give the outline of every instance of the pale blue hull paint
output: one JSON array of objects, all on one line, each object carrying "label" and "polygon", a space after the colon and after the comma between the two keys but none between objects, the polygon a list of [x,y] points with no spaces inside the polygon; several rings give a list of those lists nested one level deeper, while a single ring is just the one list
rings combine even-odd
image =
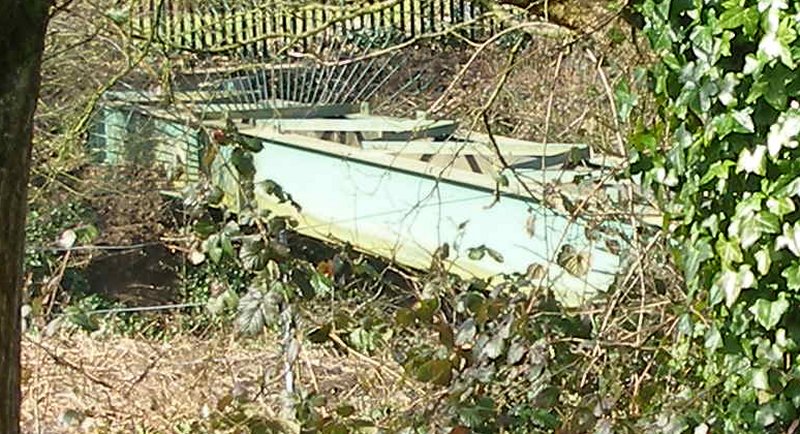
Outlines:
[{"label": "pale blue hull paint", "polygon": [[[265,148],[255,156],[256,181],[269,179],[281,185],[304,208],[302,213],[321,223],[312,229],[323,234],[338,226],[351,233],[350,243],[367,247],[375,244],[375,240],[382,240],[385,250],[411,249],[427,255],[419,260],[430,263],[429,255],[443,243],[448,243],[461,264],[481,269],[481,274],[522,273],[533,263],[548,265],[555,288],[569,304],[577,304],[581,295],[608,288],[621,267],[620,257],[607,252],[603,241],[593,243],[587,240],[583,226],[539,204],[516,197],[505,196],[493,205],[495,193],[470,186],[428,177],[272,142],[264,141]],[[591,250],[591,271],[583,278],[576,278],[554,264],[556,254],[563,243],[571,244],[578,251]],[[500,264],[487,256],[478,262],[467,258],[467,249],[484,245],[501,253],[505,260]],[[530,208],[535,217],[533,235],[529,237],[526,229]],[[465,222],[462,231],[458,226]]]},{"label": "pale blue hull paint", "polygon": [[[262,140],[265,149],[255,155],[256,182],[268,179],[276,182],[302,206],[303,213],[299,229],[302,233],[327,238],[331,233],[363,250],[390,257],[396,252],[399,263],[423,268],[430,264],[430,254],[445,242],[451,246],[451,257],[456,256],[454,271],[483,276],[524,272],[530,264],[536,263],[549,267],[548,282],[560,300],[575,307],[597,291],[607,289],[623,265],[620,257],[607,251],[603,239],[593,242],[587,239],[584,226],[531,200],[514,196],[504,196],[494,205],[494,192],[471,185],[436,179],[422,174],[352,159],[274,140]],[[173,158],[156,158],[158,163],[169,165],[183,164],[191,174],[197,174],[200,131],[171,121],[150,118],[159,155],[172,152]],[[120,163],[120,150],[127,146],[132,133],[121,125],[129,120],[112,110],[106,110],[102,139],[108,163]],[[572,245],[576,251],[591,251],[591,267],[588,274],[578,279],[554,263],[556,254],[563,243]],[[477,262],[468,258],[467,249],[483,245],[502,253],[504,261],[498,262],[487,256]],[[217,170],[212,176],[219,185],[231,185],[228,172]],[[535,215],[533,237],[529,236],[526,228],[531,211]],[[525,171],[533,177],[537,177],[536,171]]]}]

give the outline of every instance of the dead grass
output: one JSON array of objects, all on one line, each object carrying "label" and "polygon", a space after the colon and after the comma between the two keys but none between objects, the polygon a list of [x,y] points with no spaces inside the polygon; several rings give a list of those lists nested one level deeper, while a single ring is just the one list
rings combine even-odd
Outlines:
[{"label": "dead grass", "polygon": [[[179,424],[200,420],[227,395],[245,395],[265,415],[278,414],[282,383],[279,343],[272,337],[244,341],[221,333],[218,338],[204,339],[182,336],[163,342],[124,338],[118,336],[96,337],[79,334],[70,336],[46,337],[27,336],[23,341],[23,397],[22,428],[25,433],[176,432]],[[347,403],[361,410],[406,407],[411,398],[399,384],[383,375],[371,364],[361,359],[340,355],[329,349],[316,346],[302,350],[295,370],[299,386],[311,391],[318,391],[329,398],[328,406]]]}]

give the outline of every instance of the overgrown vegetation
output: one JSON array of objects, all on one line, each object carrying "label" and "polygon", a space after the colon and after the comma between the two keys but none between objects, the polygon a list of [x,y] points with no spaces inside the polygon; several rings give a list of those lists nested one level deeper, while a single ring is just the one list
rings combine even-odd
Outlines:
[{"label": "overgrown vegetation", "polygon": [[[233,331],[240,345],[280,345],[279,353],[252,364],[265,363],[258,393],[242,393],[237,382],[198,417],[168,421],[177,432],[379,432],[434,433],[795,432],[800,401],[797,291],[800,287],[797,136],[800,132],[800,79],[796,79],[798,6],[781,0],[700,2],[645,0],[637,2],[656,63],[647,67],[654,95],[640,94],[646,74],[599,56],[588,66],[603,79],[571,76],[587,65],[570,61],[564,47],[580,52],[592,35],[544,49],[555,73],[551,91],[539,85],[523,96],[507,90],[488,109],[488,123],[511,135],[601,140],[600,150],[633,154],[630,169],[652,191],[665,213],[663,233],[640,228],[631,242],[632,261],[610,290],[580,309],[564,309],[544,286],[536,269],[506,277],[501,285],[455,277],[440,265],[449,258],[443,245],[428,270],[406,270],[341,246],[310,242],[293,231],[293,220],[257,210],[256,189],[293,205],[292,197],[271,181],[255,185],[252,155],[261,146],[240,136],[234,127],[211,132],[206,162],[230,149],[227,169],[238,176],[243,203],[235,214],[220,206],[225,194],[205,181],[187,188],[176,222],[138,228],[186,255],[174,264],[182,280],[165,304],[185,305],[172,315],[113,312],[131,304],[89,291],[85,263],[77,264],[64,252],[74,245],[133,243],[130,231],[112,237],[102,217],[111,207],[131,215],[120,202],[97,200],[107,185],[92,190],[81,177],[86,156],[76,151],[95,94],[86,92],[78,105],[60,94],[58,81],[42,98],[56,100],[39,119],[49,146],[40,146],[38,188],[29,224],[29,318],[43,333],[54,316],[97,335],[169,340],[179,336],[228,340]],[[358,361],[403,390],[403,406],[384,403],[372,406],[298,378],[303,353],[326,350]],[[483,61],[448,101],[447,111],[475,115],[464,101],[486,95],[504,68],[523,68],[536,51],[532,48],[517,62]],[[139,64],[142,46],[127,40],[122,48],[101,43],[124,35],[119,14],[98,14],[116,25],[91,53],[113,52],[117,70],[104,73],[109,80]],[[587,109],[555,92],[569,78],[589,87]],[[626,44],[627,31],[603,27],[602,42],[613,47]],[[439,102],[441,86],[392,108],[404,111],[420,101]],[[553,107],[569,105],[571,116],[550,123]],[[445,65],[441,70],[428,66],[430,75],[451,76],[461,65]],[[530,87],[530,77],[516,75],[508,82],[515,90]],[[161,69],[144,74],[169,83],[170,61]],[[656,121],[645,104],[654,96],[660,109]],[[486,50],[491,57],[509,50],[507,43]],[[627,124],[636,129],[627,148],[623,140]],[[266,397],[281,382],[282,400]],[[680,278],[670,264],[674,256],[681,269]],[[70,44],[54,54],[73,53]],[[534,112],[537,123],[523,118]],[[45,77],[58,75],[55,65]],[[526,107],[524,97],[538,99]],[[502,252],[488,252],[500,261]]]}]

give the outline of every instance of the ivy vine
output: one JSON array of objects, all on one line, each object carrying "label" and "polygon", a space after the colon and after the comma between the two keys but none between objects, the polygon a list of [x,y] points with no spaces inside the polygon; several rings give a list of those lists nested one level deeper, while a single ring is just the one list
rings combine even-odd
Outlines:
[{"label": "ivy vine", "polygon": [[795,68],[800,56],[800,4],[783,0],[744,0],[698,1],[643,0],[638,6],[646,22],[644,30],[659,61],[651,68],[652,85],[660,104],[661,124],[641,130],[634,135],[635,156],[631,168],[654,191],[665,212],[664,227],[674,242],[674,255],[684,271],[687,294],[678,328],[680,334],[670,367],[682,375],[680,414],[674,433],[694,428],[696,432],[786,432],[797,418],[800,405],[800,259],[800,227],[798,203],[800,192],[800,151],[797,136],[800,131],[800,79]]}]

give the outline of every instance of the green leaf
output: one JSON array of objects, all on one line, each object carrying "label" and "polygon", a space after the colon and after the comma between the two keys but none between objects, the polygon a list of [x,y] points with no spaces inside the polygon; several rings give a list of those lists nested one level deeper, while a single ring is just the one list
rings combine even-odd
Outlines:
[{"label": "green leaf", "polygon": [[771,197],[767,199],[766,204],[768,208],[772,213],[781,218],[787,214],[795,211],[795,205],[792,199],[788,197],[779,198]]},{"label": "green leaf", "polygon": [[242,137],[241,146],[246,150],[250,152],[256,153],[261,151],[264,147],[262,142],[258,139],[249,137]]},{"label": "green leaf", "polygon": [[737,165],[737,172],[753,173],[762,176],[766,175],[766,154],[767,148],[763,145],[757,145],[753,151],[746,148],[741,151]]},{"label": "green leaf", "polygon": [[239,296],[233,289],[229,288],[221,294],[215,297],[211,297],[206,304],[206,308],[212,315],[216,315],[220,314],[226,310],[237,307],[239,302]]},{"label": "green leaf", "polygon": [[322,326],[317,327],[308,332],[306,336],[309,341],[313,343],[319,344],[324,343],[328,341],[330,337],[330,333],[332,329],[332,323],[327,323]]},{"label": "green leaf", "polygon": [[504,259],[501,253],[482,244],[481,246],[470,248],[467,251],[468,257],[472,260],[480,260],[484,258],[484,256],[488,254],[490,258],[491,258],[497,262],[503,263]]},{"label": "green leaf", "polygon": [[763,234],[772,234],[780,232],[780,220],[778,216],[767,211],[763,211],[756,214],[752,218],[748,218],[741,224],[740,231],[741,244],[742,248],[746,249],[750,247],[760,240]]},{"label": "green leaf", "polygon": [[731,267],[736,264],[741,263],[743,260],[742,252],[740,248],[738,240],[728,240],[720,236],[715,245],[717,253],[722,261],[723,265]]},{"label": "green leaf", "polygon": [[195,222],[193,226],[193,231],[200,236],[205,238],[217,232],[216,226],[214,222],[207,218],[203,218]]},{"label": "green leaf", "polygon": [[130,17],[130,6],[126,7],[117,7],[108,9],[105,13],[105,16],[118,25],[125,25],[128,21]]},{"label": "green leaf", "polygon": [[800,289],[800,264],[795,264],[787,268],[782,271],[781,275],[785,278],[788,289],[795,290]]},{"label": "green leaf", "polygon": [[763,276],[767,275],[769,271],[771,264],[771,254],[767,247],[766,247],[756,252],[754,256],[756,260],[757,271]]},{"label": "green leaf", "polygon": [[254,238],[250,237],[243,240],[241,248],[239,252],[239,258],[242,262],[243,267],[247,270],[254,271],[259,271],[265,268],[268,259],[266,253],[266,247],[263,241],[258,238]]},{"label": "green leaf", "polygon": [[415,310],[416,316],[419,320],[425,323],[432,323],[433,317],[439,310],[441,306],[441,302],[438,298],[422,299],[417,304]]},{"label": "green leaf", "polygon": [[712,325],[706,333],[704,347],[710,351],[714,351],[717,349],[722,347],[722,337],[717,327]]},{"label": "green leaf", "polygon": [[521,361],[527,352],[526,344],[520,339],[515,339],[511,344],[508,349],[507,358],[506,362],[510,365],[515,365]]},{"label": "green leaf", "polygon": [[474,260],[480,260],[485,256],[486,250],[484,246],[480,246],[480,247],[473,248],[469,248],[467,251],[469,259]]},{"label": "green leaf", "polygon": [[780,250],[787,247],[795,256],[800,257],[800,221],[794,223],[794,225],[789,225],[789,223],[784,223],[783,228],[783,233],[776,238],[775,250]]},{"label": "green leaf", "polygon": [[721,161],[717,161],[712,164],[701,179],[699,184],[703,185],[713,180],[720,179],[728,179],[729,175],[729,168],[736,166],[735,162],[731,160],[723,160]]},{"label": "green leaf", "polygon": [[219,247],[215,246],[210,248],[207,250],[208,256],[214,263],[219,263],[221,259],[223,253],[223,249]]},{"label": "green leaf", "polygon": [[487,247],[486,249],[486,253],[494,260],[499,263],[505,262],[504,261],[504,259],[501,253],[493,249]]},{"label": "green leaf", "polygon": [[745,34],[752,35],[755,31],[758,25],[760,16],[757,9],[753,6],[746,8],[736,5],[735,7],[727,8],[724,11],[720,16],[717,24],[720,29],[736,29],[742,26]]},{"label": "green leaf", "polygon": [[[714,290],[724,295],[726,305],[730,307],[735,303],[739,296],[742,289],[751,288],[755,282],[755,277],[751,271],[749,265],[741,265],[738,271],[734,271],[730,269],[722,271],[714,286]],[[711,300],[712,305],[719,301]]]},{"label": "green leaf", "polygon": [[630,91],[630,88],[625,80],[621,80],[616,87],[614,92],[618,115],[620,122],[627,122],[633,109],[638,105],[638,96]]},{"label": "green leaf", "polygon": [[477,328],[475,322],[473,318],[467,318],[458,328],[455,337],[455,345],[459,347],[463,347],[467,345],[472,346],[475,342],[475,337],[477,332]]},{"label": "green leaf", "polygon": [[99,237],[100,233],[96,226],[91,224],[87,224],[78,227],[74,230],[78,243],[86,245],[86,244],[90,244]]},{"label": "green leaf", "polygon": [[340,406],[336,408],[336,412],[339,416],[344,417],[348,417],[354,414],[355,414],[356,410],[354,406],[347,404],[343,405],[340,405]]},{"label": "green leaf", "polygon": [[448,386],[452,378],[452,370],[451,363],[447,360],[433,359],[422,364],[416,371],[416,376],[419,381],[427,382],[442,386]]},{"label": "green leaf", "polygon": [[481,354],[482,357],[486,357],[491,360],[498,358],[503,352],[505,340],[502,335],[497,334],[490,338],[483,348]]},{"label": "green leaf", "polygon": [[252,179],[256,171],[253,161],[252,155],[240,149],[235,149],[232,153],[231,158],[231,162],[240,176],[245,179]]},{"label": "green leaf", "polygon": [[682,253],[682,264],[687,282],[693,281],[702,263],[707,260],[713,257],[713,253],[712,248],[707,238],[701,238],[693,246],[685,246],[685,249]]},{"label": "green leaf", "polygon": [[235,322],[238,330],[242,333],[248,335],[255,335],[260,333],[267,325],[271,325],[276,323],[280,313],[279,311],[278,298],[272,291],[268,292],[258,288],[250,288],[247,294],[240,299]]},{"label": "green leaf", "polygon": [[235,257],[236,255],[230,236],[229,236],[224,232],[220,234],[220,246],[224,254],[230,257]]},{"label": "green leaf", "polygon": [[790,305],[782,293],[776,301],[771,301],[764,299],[759,299],[751,306],[749,310],[755,317],[758,323],[768,330],[772,330],[778,323],[784,314],[788,309]]},{"label": "green leaf", "polygon": [[408,327],[414,324],[416,317],[415,313],[411,309],[405,308],[399,308],[395,314],[395,322],[401,327]]},{"label": "green leaf", "polygon": [[751,383],[752,387],[758,390],[769,390],[769,378],[768,374],[767,369],[761,368],[753,368],[751,371]]}]

